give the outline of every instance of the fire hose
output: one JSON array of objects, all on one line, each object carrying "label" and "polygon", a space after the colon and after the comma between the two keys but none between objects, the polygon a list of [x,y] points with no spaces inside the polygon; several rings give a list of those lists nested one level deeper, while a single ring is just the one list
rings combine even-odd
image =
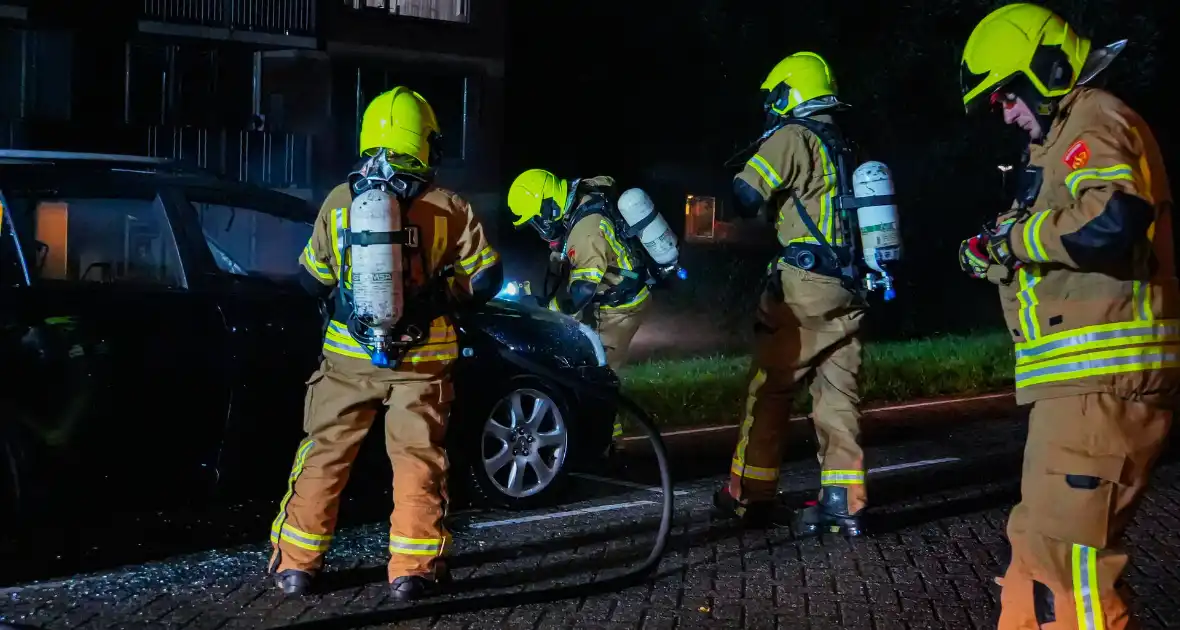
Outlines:
[{"label": "fire hose", "polygon": [[349,614],[326,619],[291,624],[283,627],[303,630],[321,630],[385,625],[416,619],[496,608],[505,608],[544,603],[617,591],[640,582],[656,570],[668,544],[674,509],[674,495],[665,445],[650,416],[635,402],[613,389],[592,385],[563,376],[548,368],[520,356],[501,346],[498,354],[509,363],[588,396],[604,400],[613,399],[642,427],[651,443],[659,467],[663,500],[660,523],[651,552],[643,563],[621,574],[600,580],[539,590],[514,593],[484,595],[407,605],[402,607]]}]

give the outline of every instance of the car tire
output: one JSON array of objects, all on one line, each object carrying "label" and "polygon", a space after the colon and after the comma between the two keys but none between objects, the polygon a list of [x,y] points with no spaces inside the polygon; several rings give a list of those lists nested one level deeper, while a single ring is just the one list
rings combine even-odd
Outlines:
[{"label": "car tire", "polygon": [[[508,380],[483,402],[463,409],[463,430],[454,432],[455,452],[459,455],[458,472],[466,476],[465,490],[471,492],[471,501],[479,506],[522,510],[536,508],[559,501],[568,482],[569,467],[578,444],[579,424],[560,389],[534,376],[521,375]],[[518,404],[522,416],[514,428],[511,423],[512,409]],[[538,403],[543,407],[535,417]]]}]

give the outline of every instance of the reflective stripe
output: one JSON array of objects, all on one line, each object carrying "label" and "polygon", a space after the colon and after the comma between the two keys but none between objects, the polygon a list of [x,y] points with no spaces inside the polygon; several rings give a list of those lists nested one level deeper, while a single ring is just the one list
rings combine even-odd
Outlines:
[{"label": "reflective stripe", "polygon": [[[633,264],[626,249],[618,239],[613,225],[603,218],[600,222],[600,230],[614,253],[616,260],[616,264],[621,270],[633,271]],[[650,293],[647,287],[643,286],[630,301],[614,306],[603,306],[602,308],[608,310],[616,310],[632,308],[646,300]]]},{"label": "reflective stripe", "polygon": [[[432,325],[427,342],[410,350],[401,361],[405,363],[417,363],[452,360],[457,358],[459,353],[456,331],[449,325]],[[345,324],[335,321],[330,321],[324,337],[324,351],[354,358],[369,359],[370,355],[349,333]]]},{"label": "reflective stripe", "polygon": [[[739,441],[736,447],[731,466],[731,472],[740,477],[744,477],[746,452],[749,442],[751,428],[754,420],[753,415],[753,409],[757,401],[757,395],[760,389],[766,383],[767,375],[766,370],[758,369],[748,385],[744,418],[740,426]],[[774,469],[774,479],[777,479],[778,470]]]},{"label": "reflective stripe", "polygon": [[319,261],[310,240],[303,250],[302,258],[308,269],[317,276],[322,279],[331,281],[335,280],[335,276],[329,266]]},{"label": "reflective stripe", "polygon": [[1045,220],[1049,217],[1050,210],[1044,210],[1033,214],[1027,219],[1022,230],[1023,245],[1031,261],[1036,262],[1047,262],[1048,258],[1041,235],[1041,231]]},{"label": "reflective stripe", "polygon": [[619,421],[617,419],[614,423],[612,437],[619,437],[623,435],[623,424]]},{"label": "reflective stripe", "polygon": [[439,556],[450,542],[450,534],[439,538],[410,538],[398,536],[390,536],[389,549],[391,554],[422,556]]},{"label": "reflective stripe", "polygon": [[342,260],[342,252],[344,252],[344,234],[348,226],[348,214],[346,208],[338,208],[333,211],[333,220],[331,224],[331,240],[334,245],[334,255],[336,263],[338,269],[343,268],[344,264]]},{"label": "reflective stripe", "polygon": [[281,541],[289,543],[303,549],[315,552],[328,552],[334,537],[330,534],[321,535],[308,533],[298,529],[288,523],[284,523],[280,527],[272,527],[271,536],[271,542],[277,545]]},{"label": "reflective stripe", "polygon": [[1035,286],[1040,282],[1042,277],[1040,268],[1035,265],[1026,265],[1019,268],[1018,275],[1020,290],[1017,295],[1018,301],[1021,305],[1018,314],[1019,323],[1023,337],[1027,340],[1037,339],[1040,335],[1040,328],[1036,312],[1036,307],[1040,302],[1034,291]]},{"label": "reflective stripe", "polygon": [[821,485],[863,485],[865,481],[865,474],[863,470],[825,470],[821,472]]},{"label": "reflective stripe", "polygon": [[1065,184],[1074,198],[1078,197],[1078,189],[1081,183],[1089,180],[1112,181],[1122,180],[1134,182],[1133,170],[1129,164],[1117,164],[1109,167],[1075,170],[1065,178]]},{"label": "reflective stripe", "polygon": [[744,461],[734,458],[731,463],[731,474],[744,479],[750,479],[760,481],[777,481],[779,477],[780,472],[779,468],[759,467],[748,465]]},{"label": "reflective stripe", "polygon": [[472,276],[485,268],[495,264],[499,261],[499,257],[498,252],[488,245],[478,253],[461,260],[458,266],[460,271],[465,275]]},{"label": "reflective stripe", "polygon": [[1105,622],[1100,599],[1097,571],[1097,550],[1092,547],[1075,544],[1072,547],[1072,557],[1073,591],[1079,628],[1086,630],[1105,630]]},{"label": "reflective stripe", "polygon": [[[821,166],[823,171],[824,193],[820,198],[820,206],[819,219],[816,226],[827,243],[834,246],[840,246],[844,244],[843,237],[843,230],[836,227],[836,222],[839,211],[835,207],[835,200],[837,192],[836,175],[836,169],[831,160],[825,145],[820,141],[819,146],[820,150]],[[807,243],[814,244],[821,244],[814,236],[808,235],[789,240],[786,244]],[[783,212],[781,208],[776,226],[783,221]],[[792,200],[786,203],[796,203]]]},{"label": "reflective stripe", "polygon": [[1154,319],[1151,301],[1152,284],[1136,280],[1132,282],[1133,305],[1135,318],[1139,321],[1150,321]]},{"label": "reflective stripe", "polygon": [[1180,345],[1171,344],[1166,346],[1153,345],[1094,352],[1080,356],[1072,356],[1016,367],[1016,388],[1105,375],[1180,367]]},{"label": "reflective stripe", "polygon": [[596,268],[579,268],[570,272],[570,282],[583,281],[596,283],[601,282],[604,275],[603,271]]},{"label": "reflective stripe", "polygon": [[1035,341],[1015,344],[1015,354],[1017,365],[1028,364],[1068,354],[1146,344],[1166,344],[1180,342],[1180,320],[1163,320],[1149,323],[1137,321],[1095,325],[1053,334]]},{"label": "reflective stripe", "polygon": [[287,491],[280,503],[279,513],[272,522],[271,535],[271,542],[277,545],[280,540],[287,542],[301,548],[313,551],[326,551],[332,539],[332,534],[313,534],[297,529],[286,522],[288,505],[294,493],[294,486],[304,469],[307,456],[315,445],[315,441],[307,439],[303,442],[297,451],[294,464],[289,475]]},{"label": "reflective stripe", "polygon": [[756,154],[748,160],[747,165],[753,168],[763,179],[772,190],[775,190],[781,186],[783,182],[782,178],[766,159]]}]

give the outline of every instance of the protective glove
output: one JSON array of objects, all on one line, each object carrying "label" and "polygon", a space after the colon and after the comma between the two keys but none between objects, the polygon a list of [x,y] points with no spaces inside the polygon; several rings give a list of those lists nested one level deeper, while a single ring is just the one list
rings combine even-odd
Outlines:
[{"label": "protective glove", "polygon": [[988,267],[991,263],[988,248],[988,235],[980,234],[962,241],[959,252],[959,260],[962,270],[974,278],[981,279],[986,276]]},{"label": "protective glove", "polygon": [[987,233],[987,241],[986,246],[989,259],[995,263],[1011,270],[1019,269],[1022,265],[1021,261],[1016,258],[1012,250],[1010,238],[1012,228],[1016,222],[1016,217],[1010,217],[1000,222]]}]

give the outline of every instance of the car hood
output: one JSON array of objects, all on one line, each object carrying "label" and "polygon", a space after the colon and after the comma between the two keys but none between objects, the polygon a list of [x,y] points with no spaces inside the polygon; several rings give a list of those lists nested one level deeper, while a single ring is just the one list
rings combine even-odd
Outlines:
[{"label": "car hood", "polygon": [[599,336],[587,326],[567,315],[521,302],[494,298],[475,311],[464,314],[459,321],[467,343],[479,343],[474,337],[481,333],[513,352],[530,359],[563,368],[572,368],[605,365],[605,355]]}]

